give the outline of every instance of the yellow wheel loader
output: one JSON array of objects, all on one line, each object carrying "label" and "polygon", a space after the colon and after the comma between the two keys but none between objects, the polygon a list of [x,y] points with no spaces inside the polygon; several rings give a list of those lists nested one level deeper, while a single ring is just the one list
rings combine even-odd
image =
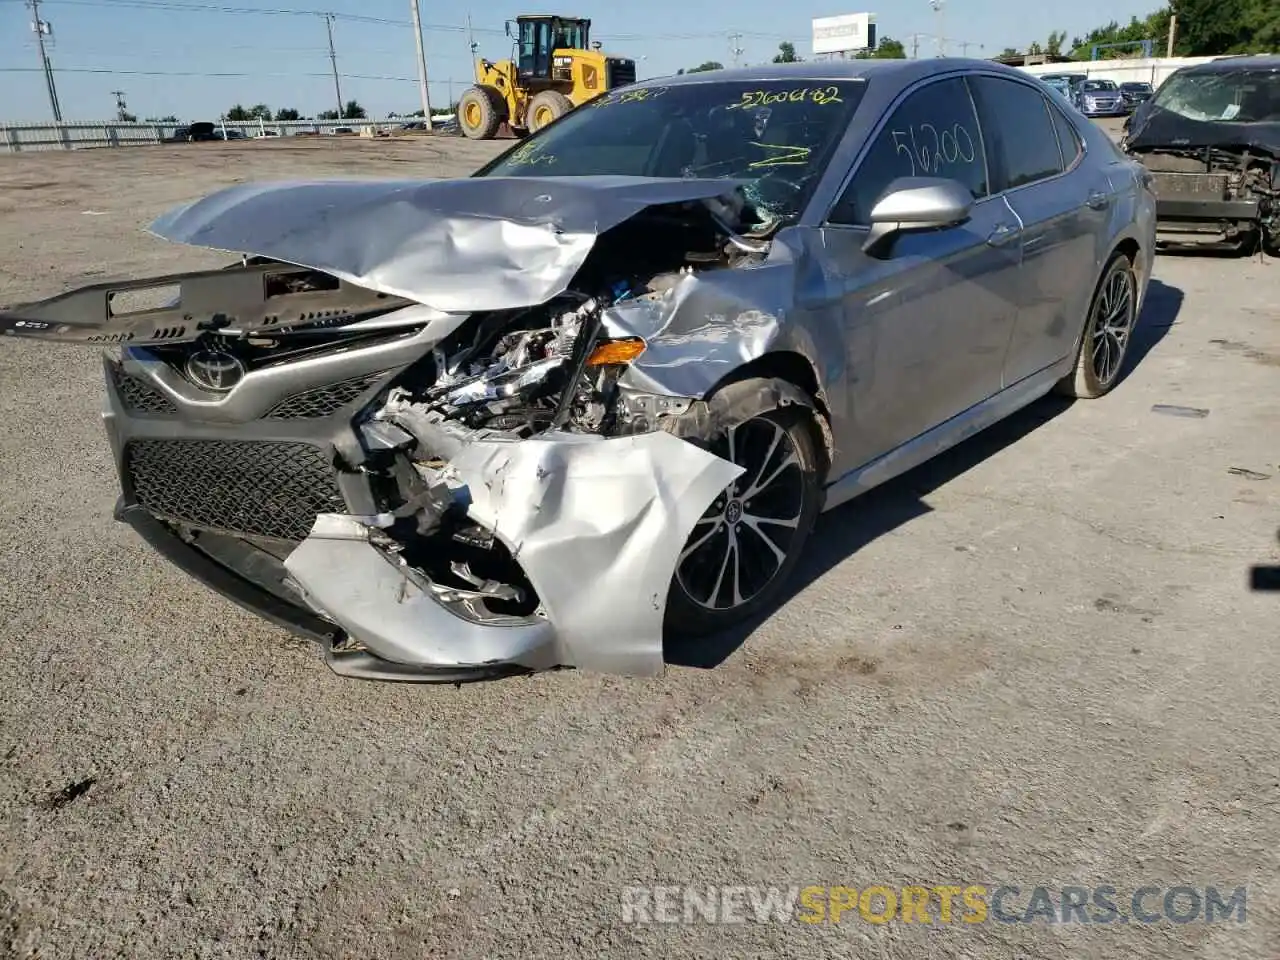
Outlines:
[{"label": "yellow wheel loader", "polygon": [[458,124],[469,139],[492,139],[504,121],[517,137],[527,136],[600,93],[636,82],[636,61],[607,55],[589,40],[591,20],[554,15],[522,15],[506,25],[506,33],[514,39],[513,58],[501,62],[478,59],[475,68],[476,82],[458,101]]}]

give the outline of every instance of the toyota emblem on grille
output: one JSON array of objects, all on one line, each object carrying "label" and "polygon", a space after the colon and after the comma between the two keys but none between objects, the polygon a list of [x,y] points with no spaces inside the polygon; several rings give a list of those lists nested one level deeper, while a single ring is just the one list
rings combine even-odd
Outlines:
[{"label": "toyota emblem on grille", "polygon": [[245,375],[246,369],[243,362],[227,352],[203,350],[193,354],[187,361],[185,367],[186,376],[197,386],[212,392],[227,392],[234,388]]}]

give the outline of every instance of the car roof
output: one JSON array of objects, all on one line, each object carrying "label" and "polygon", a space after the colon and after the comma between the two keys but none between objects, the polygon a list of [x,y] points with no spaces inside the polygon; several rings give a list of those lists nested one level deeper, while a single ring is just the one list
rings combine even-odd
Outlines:
[{"label": "car roof", "polygon": [[903,84],[960,69],[980,69],[1026,79],[1028,73],[993,61],[974,58],[931,58],[918,60],[900,59],[831,60],[781,64],[765,64],[738,68],[699,72],[646,79],[634,86],[666,86],[718,82],[753,82],[794,81],[896,79]]},{"label": "car roof", "polygon": [[1181,68],[1177,73],[1188,74],[1209,74],[1233,72],[1243,69],[1280,71],[1280,54],[1262,54],[1260,55],[1235,55],[1223,57],[1204,63]]}]

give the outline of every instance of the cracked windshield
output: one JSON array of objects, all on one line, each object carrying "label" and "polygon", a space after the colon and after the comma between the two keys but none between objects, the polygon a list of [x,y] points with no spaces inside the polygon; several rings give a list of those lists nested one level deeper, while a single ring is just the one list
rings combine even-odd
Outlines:
[{"label": "cracked windshield", "polygon": [[1218,75],[1174,75],[1160,88],[1153,105],[1195,121],[1274,122],[1280,122],[1280,73],[1259,70],[1234,72]]},{"label": "cracked windshield", "polygon": [[762,220],[787,220],[799,215],[815,182],[857,108],[866,87],[861,81],[809,82],[710,82],[624,89],[589,102],[482,171],[484,176],[553,176],[622,175],[673,178],[740,178],[751,182],[746,194]]}]

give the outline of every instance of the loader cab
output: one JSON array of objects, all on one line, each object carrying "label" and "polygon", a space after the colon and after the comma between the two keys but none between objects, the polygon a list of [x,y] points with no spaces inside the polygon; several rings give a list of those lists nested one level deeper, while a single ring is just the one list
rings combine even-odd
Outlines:
[{"label": "loader cab", "polygon": [[590,20],[550,16],[521,16],[515,20],[514,34],[510,20],[506,25],[506,32],[516,40],[516,63],[518,75],[521,80],[551,80],[553,71],[553,50],[589,50]]}]

